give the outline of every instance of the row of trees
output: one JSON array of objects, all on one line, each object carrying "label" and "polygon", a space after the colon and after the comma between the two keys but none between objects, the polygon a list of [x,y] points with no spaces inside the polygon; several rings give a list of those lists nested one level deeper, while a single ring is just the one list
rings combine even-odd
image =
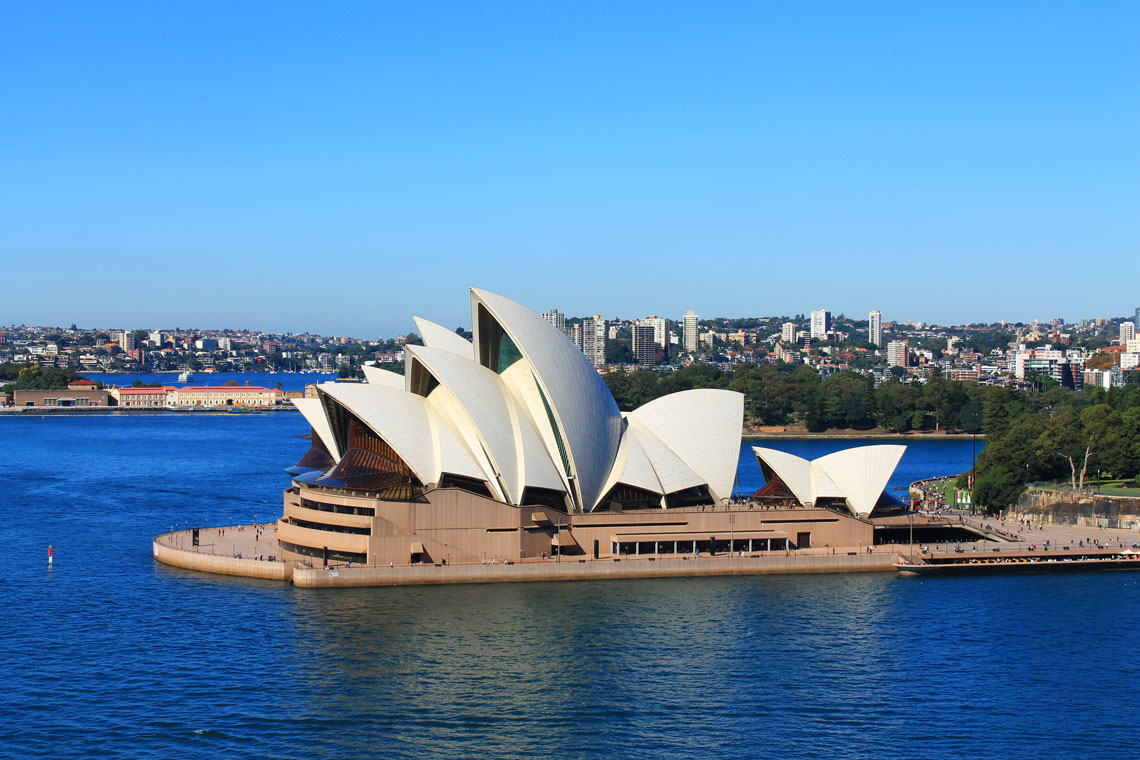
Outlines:
[{"label": "row of trees", "polygon": [[1120,480],[1132,480],[1137,486],[1140,473],[1140,387],[1131,384],[1119,391],[1079,394],[1076,402],[1024,413],[1012,420],[990,438],[977,461],[974,500],[989,511],[996,512],[1016,503],[1030,481],[1067,481],[1073,490],[1083,489],[1094,474]]},{"label": "row of trees", "polygon": [[806,365],[755,366],[745,365],[733,371],[723,371],[715,367],[694,365],[672,373],[637,372],[607,374],[606,381],[620,408],[630,410],[668,393],[695,388],[725,388],[744,393],[746,422],[755,425],[803,424],[811,432],[839,429],[869,430],[879,428],[895,432],[946,430],[982,431],[983,389],[973,384],[949,381],[937,376],[922,385],[904,383],[892,378],[876,387],[871,376],[851,372],[837,373],[825,378]]},{"label": "row of trees", "polygon": [[70,383],[82,377],[75,370],[67,368],[42,368],[38,366],[12,363],[2,363],[0,367],[0,389],[5,393],[10,393],[15,390],[51,390],[67,388]]}]

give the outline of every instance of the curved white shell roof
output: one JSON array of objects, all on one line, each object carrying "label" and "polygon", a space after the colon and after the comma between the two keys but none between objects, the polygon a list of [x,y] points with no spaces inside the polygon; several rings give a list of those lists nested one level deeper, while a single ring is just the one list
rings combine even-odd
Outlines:
[{"label": "curved white shell roof", "polygon": [[509,336],[523,356],[527,359],[551,409],[569,457],[582,508],[588,508],[600,497],[617,452],[622,431],[621,415],[604,382],[590,363],[559,331],[533,311],[505,297],[483,290],[471,288],[472,312],[477,356],[480,337],[477,310],[481,304]]},{"label": "curved white shell roof", "polygon": [[394,372],[370,365],[363,365],[361,368],[365,376],[366,381],[371,385],[380,385],[390,387],[403,389],[405,386],[405,380],[404,376]]},{"label": "curved white shell roof", "polygon": [[868,445],[845,449],[811,461],[774,449],[753,447],[754,454],[774,471],[802,504],[814,503],[821,497],[844,498],[851,512],[861,517],[870,516],[906,449],[905,445]]},{"label": "curved white shell roof", "polygon": [[469,360],[474,360],[474,349],[472,343],[454,332],[438,324],[419,317],[413,317],[417,330],[425,346],[450,352],[461,356]]},{"label": "curved white shell roof", "polygon": [[667,494],[708,483],[655,435],[646,429],[639,428],[637,422],[631,420],[627,433],[636,439],[649,460],[660,484],[661,492]]},{"label": "curved white shell roof", "polygon": [[354,414],[395,450],[423,483],[437,483],[443,470],[482,479],[481,471],[448,425],[441,425],[424,398],[395,388],[342,383],[322,383],[317,389],[345,407]]},{"label": "curved white shell roof", "polygon": [[737,470],[743,419],[743,394],[733,391],[714,389],[699,389],[674,393],[651,401],[629,414],[630,423],[651,432],[693,470],[708,486],[715,501],[731,497]]},{"label": "curved white shell roof", "polygon": [[753,453],[760,460],[767,464],[792,492],[798,501],[802,504],[814,503],[815,493],[811,470],[811,461],[779,450],[760,447],[753,447]]},{"label": "curved white shell roof", "polygon": [[[528,486],[570,493],[575,510],[594,509],[614,485],[622,483],[663,496],[706,484],[714,501],[731,494],[736,471],[743,413],[743,396],[718,389],[683,392],[652,401],[623,418],[604,382],[584,355],[538,314],[507,298],[472,288],[471,305],[476,337],[474,344],[437,324],[416,317],[416,326],[426,345],[406,347],[407,374],[402,375],[372,366],[363,367],[368,384],[325,383],[318,386],[319,400],[299,399],[295,403],[332,453],[342,457],[325,404],[340,403],[385,440],[403,459],[425,485],[438,483],[444,472],[480,480],[502,501],[520,504]],[[517,350],[503,366],[485,367],[480,361],[494,362],[498,349],[511,350],[506,339],[500,347],[480,343],[481,337],[498,340],[499,328]],[[820,468],[818,479],[841,477]],[[480,328],[493,334],[480,337]]]},{"label": "curved white shell roof", "polygon": [[859,516],[866,517],[871,513],[887,485],[890,478],[906,450],[905,445],[869,445],[839,451],[814,460],[813,466],[827,474],[835,485],[845,496],[851,509]]},{"label": "curved white shell roof", "polygon": [[334,459],[339,459],[342,455],[326,415],[323,405],[319,399],[300,398],[291,400],[293,405],[301,412],[305,419],[311,426]]},{"label": "curved white shell roof", "polygon": [[635,430],[628,426],[622,438],[615,462],[600,498],[604,497],[616,484],[621,483],[659,494],[665,494],[654,467]]},{"label": "curved white shell roof", "polygon": [[454,397],[456,403],[448,406],[454,422],[457,415],[466,415],[478,436],[478,447],[489,456],[494,469],[492,476],[501,480],[506,489],[505,498],[515,504],[520,503],[527,485],[563,491],[562,482],[528,415],[520,409],[499,375],[481,365],[444,350],[420,346],[408,346],[409,361],[419,361]]}]

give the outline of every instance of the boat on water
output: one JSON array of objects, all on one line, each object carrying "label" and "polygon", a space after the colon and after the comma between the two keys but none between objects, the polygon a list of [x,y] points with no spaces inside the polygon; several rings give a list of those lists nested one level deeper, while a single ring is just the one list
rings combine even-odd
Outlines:
[{"label": "boat on water", "polygon": [[1079,571],[1110,569],[1140,569],[1140,551],[1125,549],[1125,550],[1072,553],[1060,552],[1035,553],[1031,552],[991,557],[972,557],[968,559],[960,557],[935,555],[918,558],[902,558],[894,564],[901,576],[907,577],[1022,572]]},{"label": "boat on water", "polygon": [[194,379],[194,373],[188,370],[180,373],[177,378],[178,382],[183,383],[191,381]]}]

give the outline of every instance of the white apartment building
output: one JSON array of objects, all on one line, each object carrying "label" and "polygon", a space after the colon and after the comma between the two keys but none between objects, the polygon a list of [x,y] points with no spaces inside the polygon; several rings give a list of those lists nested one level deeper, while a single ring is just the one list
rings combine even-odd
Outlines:
[{"label": "white apartment building", "polygon": [[1134,324],[1128,320],[1120,324],[1120,343],[1125,345],[1136,337],[1136,329]]},{"label": "white apartment building", "polygon": [[780,340],[789,345],[795,342],[796,334],[796,324],[790,321],[782,323]]},{"label": "white apartment building", "polygon": [[829,310],[823,309],[811,311],[810,336],[812,340],[824,340],[831,328],[831,314]]},{"label": "white apartment building", "polygon": [[607,333],[606,320],[598,314],[582,320],[581,334],[582,338],[581,350],[595,367],[604,366],[606,359]]},{"label": "white apartment building", "polygon": [[872,310],[869,314],[869,342],[878,347],[882,347],[882,336],[881,313],[879,310]]},{"label": "white apartment building", "polygon": [[686,352],[696,352],[699,347],[698,316],[690,308],[683,317],[683,347]]},{"label": "white apartment building", "polygon": [[564,314],[560,313],[557,308],[553,308],[541,315],[543,319],[565,335],[567,333],[566,324],[566,318]]},{"label": "white apartment building", "polygon": [[909,345],[908,341],[890,341],[887,346],[887,362],[889,367],[905,367],[909,366]]},{"label": "white apartment building", "polygon": [[639,321],[642,326],[651,326],[654,332],[654,341],[660,348],[666,348],[668,343],[667,320],[653,315]]}]

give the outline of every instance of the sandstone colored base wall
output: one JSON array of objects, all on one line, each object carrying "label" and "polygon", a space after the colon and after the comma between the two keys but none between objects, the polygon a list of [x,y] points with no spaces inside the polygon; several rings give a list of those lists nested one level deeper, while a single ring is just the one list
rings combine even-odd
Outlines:
[{"label": "sandstone colored base wall", "polygon": [[159,537],[152,542],[153,555],[156,560],[162,563],[187,569],[211,573],[283,581],[290,581],[298,562],[262,561],[188,551],[161,545]]},{"label": "sandstone colored base wall", "polygon": [[292,578],[295,585],[308,588],[362,586],[414,585],[460,583],[559,581],[664,577],[855,572],[893,572],[898,556],[893,551],[873,554],[835,555],[805,555],[750,557],[719,557],[695,559],[648,559],[599,560],[528,563],[509,565],[505,563],[469,565],[418,565],[398,567],[364,567],[325,569],[299,566],[293,572]]}]

